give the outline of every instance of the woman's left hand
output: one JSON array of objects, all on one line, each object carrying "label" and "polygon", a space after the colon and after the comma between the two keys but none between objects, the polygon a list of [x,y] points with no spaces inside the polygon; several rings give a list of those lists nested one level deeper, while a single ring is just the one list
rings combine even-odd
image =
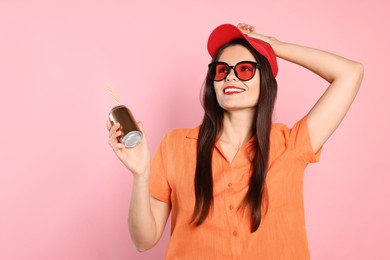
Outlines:
[{"label": "woman's left hand", "polygon": [[266,42],[272,45],[277,39],[273,37],[263,35],[259,33],[257,33],[254,26],[244,23],[239,23],[237,26],[238,30],[239,29],[245,34],[253,38],[256,38]]}]

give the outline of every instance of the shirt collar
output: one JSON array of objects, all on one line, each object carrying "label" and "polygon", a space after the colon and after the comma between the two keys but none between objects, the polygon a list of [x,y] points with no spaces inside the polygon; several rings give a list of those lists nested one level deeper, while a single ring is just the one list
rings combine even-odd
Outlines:
[{"label": "shirt collar", "polygon": [[[190,130],[186,136],[186,138],[193,139],[197,140],[199,136],[200,126],[198,126],[198,127],[190,129]],[[256,137],[254,136],[253,135],[247,143],[248,144],[252,144],[256,142]]]},{"label": "shirt collar", "polygon": [[199,134],[200,126],[198,126],[198,127],[190,129],[190,130],[186,136],[186,138],[192,139],[196,139],[197,141]]}]

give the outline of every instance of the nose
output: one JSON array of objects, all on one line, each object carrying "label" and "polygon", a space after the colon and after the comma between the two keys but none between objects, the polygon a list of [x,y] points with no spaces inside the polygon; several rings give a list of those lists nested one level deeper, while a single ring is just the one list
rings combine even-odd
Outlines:
[{"label": "nose", "polygon": [[234,66],[231,66],[228,74],[226,78],[227,81],[233,80],[237,80],[237,78],[235,74],[234,69],[235,69]]}]

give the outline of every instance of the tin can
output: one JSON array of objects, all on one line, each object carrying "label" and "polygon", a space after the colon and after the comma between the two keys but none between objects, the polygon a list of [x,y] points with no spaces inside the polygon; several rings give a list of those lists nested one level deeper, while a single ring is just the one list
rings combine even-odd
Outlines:
[{"label": "tin can", "polygon": [[112,108],[109,114],[109,119],[113,124],[120,123],[120,129],[119,129],[122,133],[122,135],[118,137],[118,142],[120,142],[126,146],[130,148],[134,147],[140,143],[142,139],[142,133],[139,128],[130,110],[126,106],[122,105],[119,105]]}]

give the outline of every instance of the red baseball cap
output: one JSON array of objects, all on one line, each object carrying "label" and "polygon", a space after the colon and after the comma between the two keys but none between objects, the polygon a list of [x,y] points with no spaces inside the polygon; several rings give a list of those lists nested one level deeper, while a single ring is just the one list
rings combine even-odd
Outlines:
[{"label": "red baseball cap", "polygon": [[242,32],[239,28],[231,24],[222,24],[213,30],[208,39],[207,47],[209,54],[213,57],[221,46],[229,42],[234,39],[240,38],[245,39],[248,43],[268,60],[270,64],[272,72],[275,78],[278,72],[278,67],[275,53],[270,44],[262,40],[250,37]]}]

